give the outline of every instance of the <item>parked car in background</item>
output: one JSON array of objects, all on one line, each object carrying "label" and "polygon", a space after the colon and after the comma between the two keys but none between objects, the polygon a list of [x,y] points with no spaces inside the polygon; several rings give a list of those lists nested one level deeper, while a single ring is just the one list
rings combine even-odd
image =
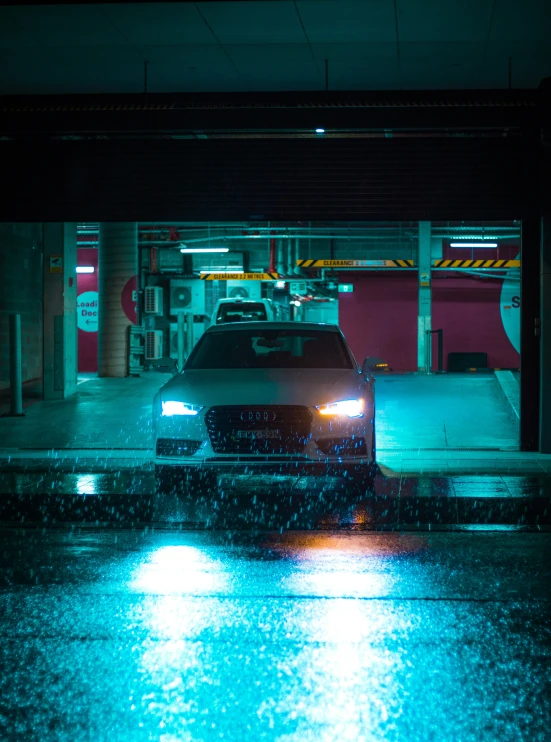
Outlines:
[{"label": "parked car in background", "polygon": [[218,301],[215,306],[211,321],[211,325],[216,325],[237,322],[264,321],[275,321],[279,320],[278,305],[268,299],[255,299],[225,298]]}]

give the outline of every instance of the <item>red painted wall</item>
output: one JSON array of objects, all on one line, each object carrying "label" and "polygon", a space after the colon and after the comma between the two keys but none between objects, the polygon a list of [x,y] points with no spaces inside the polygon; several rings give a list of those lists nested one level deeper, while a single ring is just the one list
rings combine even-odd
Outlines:
[{"label": "red painted wall", "polygon": [[[360,362],[367,356],[381,357],[396,371],[413,371],[417,369],[417,274],[391,274],[382,272],[377,274],[345,274],[340,280],[354,284],[354,293],[339,295],[339,324],[349,342],[356,359]],[[520,359],[504,331],[500,313],[500,297],[502,282],[459,277],[455,274],[445,273],[446,278],[433,277],[433,329],[444,329],[444,368],[447,369],[447,353],[452,352],[487,352],[488,366],[492,368],[519,367]],[[437,365],[437,343],[434,339],[433,368]]]},{"label": "red painted wall", "polygon": [[[77,266],[93,266],[95,270],[93,274],[77,274],[77,303],[79,295],[85,292],[98,290],[98,250],[93,248],[77,248]],[[78,329],[78,372],[97,372],[97,331],[93,332],[88,332]]]},{"label": "red painted wall", "polygon": [[[432,286],[433,292],[432,329],[443,328],[444,368],[447,369],[447,353],[452,352],[486,352],[488,356],[488,368],[518,368],[520,364],[520,357],[510,342],[503,327],[500,310],[500,301],[502,280],[485,280],[455,277],[433,278]],[[437,345],[435,339],[433,349],[433,367],[436,366]]]},{"label": "red painted wall", "polygon": [[339,293],[339,324],[348,341],[357,361],[361,363],[366,356],[382,357],[393,370],[414,370],[417,366],[417,274],[390,274],[381,272],[361,275],[347,273],[340,276],[343,282],[355,284],[353,293]]}]

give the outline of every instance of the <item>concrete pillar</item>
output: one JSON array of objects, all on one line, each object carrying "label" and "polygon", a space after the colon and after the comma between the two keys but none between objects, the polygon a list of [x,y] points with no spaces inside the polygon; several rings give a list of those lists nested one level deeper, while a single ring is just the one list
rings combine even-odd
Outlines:
[{"label": "concrete pillar", "polygon": [[432,341],[432,336],[426,333],[432,329],[431,314],[431,222],[419,222],[418,251],[418,371],[422,373],[429,373],[431,369],[428,365],[429,353]]},{"label": "concrete pillar", "polygon": [[44,330],[43,349],[43,387],[45,399],[63,399],[75,393],[77,386],[77,362],[76,271],[77,256],[76,243],[76,223],[44,223],[43,299],[43,326]]},{"label": "concrete pillar", "polygon": [[541,226],[541,263],[540,286],[540,329],[541,333],[540,354],[540,413],[539,417],[540,431],[540,452],[545,453],[551,453],[551,202],[544,206],[544,213]]},{"label": "concrete pillar", "polygon": [[98,290],[98,376],[103,377],[124,377],[128,375],[128,357],[129,329],[132,322],[125,312],[122,301],[123,290],[130,280],[138,274],[137,223],[100,223],[99,238]]}]

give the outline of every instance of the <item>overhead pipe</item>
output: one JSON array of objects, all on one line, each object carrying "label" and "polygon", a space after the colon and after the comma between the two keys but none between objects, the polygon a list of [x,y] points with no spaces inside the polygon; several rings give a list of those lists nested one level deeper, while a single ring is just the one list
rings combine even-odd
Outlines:
[{"label": "overhead pipe", "polygon": [[277,256],[276,261],[276,271],[281,274],[285,274],[285,261],[284,244],[282,239],[275,239]]},{"label": "overhead pipe", "polygon": [[276,272],[276,242],[275,238],[271,238],[269,244],[269,272],[272,273]]},{"label": "overhead pipe", "polygon": [[293,271],[293,261],[294,247],[294,243],[288,240],[287,247],[287,261],[285,275],[291,275]]},{"label": "overhead pipe", "polygon": [[300,238],[297,237],[295,240],[294,251],[294,263],[292,272],[300,275],[301,271],[297,263],[300,258]]}]

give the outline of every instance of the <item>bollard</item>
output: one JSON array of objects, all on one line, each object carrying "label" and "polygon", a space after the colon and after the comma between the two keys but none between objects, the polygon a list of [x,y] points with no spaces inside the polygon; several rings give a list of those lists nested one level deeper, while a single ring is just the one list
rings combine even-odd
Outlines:
[{"label": "bollard", "polygon": [[22,375],[21,352],[21,320],[19,314],[10,314],[9,319],[9,342],[10,364],[10,409],[9,416],[23,416],[22,399]]}]

